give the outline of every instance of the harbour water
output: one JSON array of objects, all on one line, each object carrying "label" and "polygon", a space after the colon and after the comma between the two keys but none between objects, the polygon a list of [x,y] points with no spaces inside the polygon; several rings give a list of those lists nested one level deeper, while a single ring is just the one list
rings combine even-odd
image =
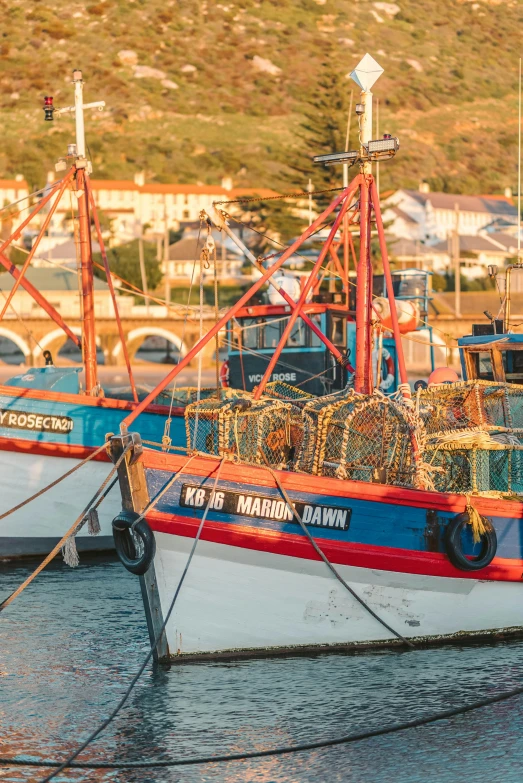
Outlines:
[{"label": "harbour water", "polygon": [[[148,668],[118,717],[81,758],[127,761],[237,752],[328,738],[411,719],[519,686],[523,675],[523,642],[423,650],[180,665]],[[115,558],[83,558],[79,568],[72,570],[57,560],[0,616],[0,755],[61,758],[83,740],[114,707],[146,654],[148,643],[137,576],[130,575]],[[519,697],[443,722],[347,746],[245,762],[140,771],[66,771],[56,781],[115,781],[129,783],[214,781],[280,783],[346,782],[353,783],[417,783],[424,781],[442,783],[520,781],[523,762],[523,697]],[[0,563],[0,598],[9,594],[33,569],[36,563]],[[0,767],[1,781],[37,781],[44,777],[44,770]]]}]

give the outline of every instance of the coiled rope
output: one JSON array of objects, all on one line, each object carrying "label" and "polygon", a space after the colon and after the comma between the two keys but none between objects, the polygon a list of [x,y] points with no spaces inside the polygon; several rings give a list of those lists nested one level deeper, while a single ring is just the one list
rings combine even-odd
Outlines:
[{"label": "coiled rope", "polygon": [[[58,773],[71,766],[73,762],[82,751],[97,738],[104,729],[111,723],[121,710],[127,701],[133,689],[149,662],[171,616],[182,586],[189,569],[198,542],[200,538],[225,460],[225,456],[220,461],[214,482],[213,488],[210,494],[183,571],[177,586],[172,600],[162,625],[138,671],[135,675],[118,703],[111,713],[65,761],[59,763],[54,771],[39,783],[49,783]],[[182,472],[183,468],[173,477],[174,481]],[[154,502],[159,501],[160,493],[155,498]],[[167,490],[164,486],[162,493]],[[146,511],[142,512],[142,519]]]}]

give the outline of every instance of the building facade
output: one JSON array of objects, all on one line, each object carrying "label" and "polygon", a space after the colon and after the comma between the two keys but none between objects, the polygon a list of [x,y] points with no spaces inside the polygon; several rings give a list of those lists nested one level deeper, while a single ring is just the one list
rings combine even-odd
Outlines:
[{"label": "building facade", "polygon": [[421,241],[429,245],[436,244],[446,239],[455,232],[462,235],[475,236],[497,221],[501,221],[505,224],[517,225],[517,210],[510,196],[475,196],[430,192],[426,183],[422,183],[419,190],[400,189],[389,195],[383,200],[384,220],[389,223],[388,230],[391,235]]}]

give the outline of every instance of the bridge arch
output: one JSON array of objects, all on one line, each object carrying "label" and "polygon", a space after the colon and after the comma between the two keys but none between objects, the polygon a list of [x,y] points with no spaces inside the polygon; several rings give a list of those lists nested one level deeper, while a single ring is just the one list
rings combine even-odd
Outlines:
[{"label": "bridge arch", "polygon": [[[57,328],[44,335],[39,341],[39,346],[36,346],[33,354],[36,362],[45,349],[51,350],[52,355],[57,356],[59,352],[69,339],[62,329]],[[82,337],[82,329],[78,326],[69,326],[70,330],[78,337]],[[97,348],[101,348],[101,343],[100,338],[97,334],[96,339]]]},{"label": "bridge arch", "polygon": [[10,341],[16,345],[24,356],[24,363],[30,363],[31,351],[29,346],[26,341],[22,338],[15,332],[9,329],[4,327],[0,327],[0,336]]},{"label": "bridge arch", "polygon": [[[184,343],[179,336],[165,328],[158,326],[152,325],[137,328],[129,332],[126,340],[129,356],[132,359],[146,338],[155,336],[162,337],[173,345],[182,357],[187,353],[187,349]],[[118,341],[112,353],[113,361],[117,363],[121,362],[123,358],[123,354],[121,341]]]}]

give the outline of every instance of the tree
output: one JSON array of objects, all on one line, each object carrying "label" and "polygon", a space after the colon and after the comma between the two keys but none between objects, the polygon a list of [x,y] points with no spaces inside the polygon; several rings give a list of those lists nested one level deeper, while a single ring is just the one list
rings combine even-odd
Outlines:
[{"label": "tree", "polygon": [[[336,69],[336,59],[329,55],[322,65],[316,87],[306,108],[298,137],[301,143],[299,149],[289,152],[287,164],[293,174],[289,176],[295,187],[298,181],[304,190],[310,178],[316,191],[342,187],[342,175],[341,164],[329,167],[313,163],[312,158],[316,155],[345,151],[350,92],[345,76]],[[329,202],[329,195],[325,194],[315,200],[316,205],[323,206]],[[354,145],[356,123],[353,123],[352,140]]]},{"label": "tree", "polygon": [[[304,220],[296,211],[296,204],[286,199],[270,199],[250,202],[241,217],[242,221],[254,229],[248,238],[247,243],[254,254],[258,256],[278,251],[278,242],[286,243],[304,230]],[[271,243],[271,239],[276,241]]]},{"label": "tree", "polygon": [[[142,289],[142,281],[140,269],[138,239],[131,242],[108,249],[107,254],[110,269],[122,278],[141,289]],[[161,282],[162,276],[160,265],[156,258],[156,244],[144,242],[144,257],[147,280],[149,291],[153,291]],[[105,281],[105,272],[95,267],[94,274]],[[103,265],[101,254],[93,254],[93,260],[99,264]]]}]

